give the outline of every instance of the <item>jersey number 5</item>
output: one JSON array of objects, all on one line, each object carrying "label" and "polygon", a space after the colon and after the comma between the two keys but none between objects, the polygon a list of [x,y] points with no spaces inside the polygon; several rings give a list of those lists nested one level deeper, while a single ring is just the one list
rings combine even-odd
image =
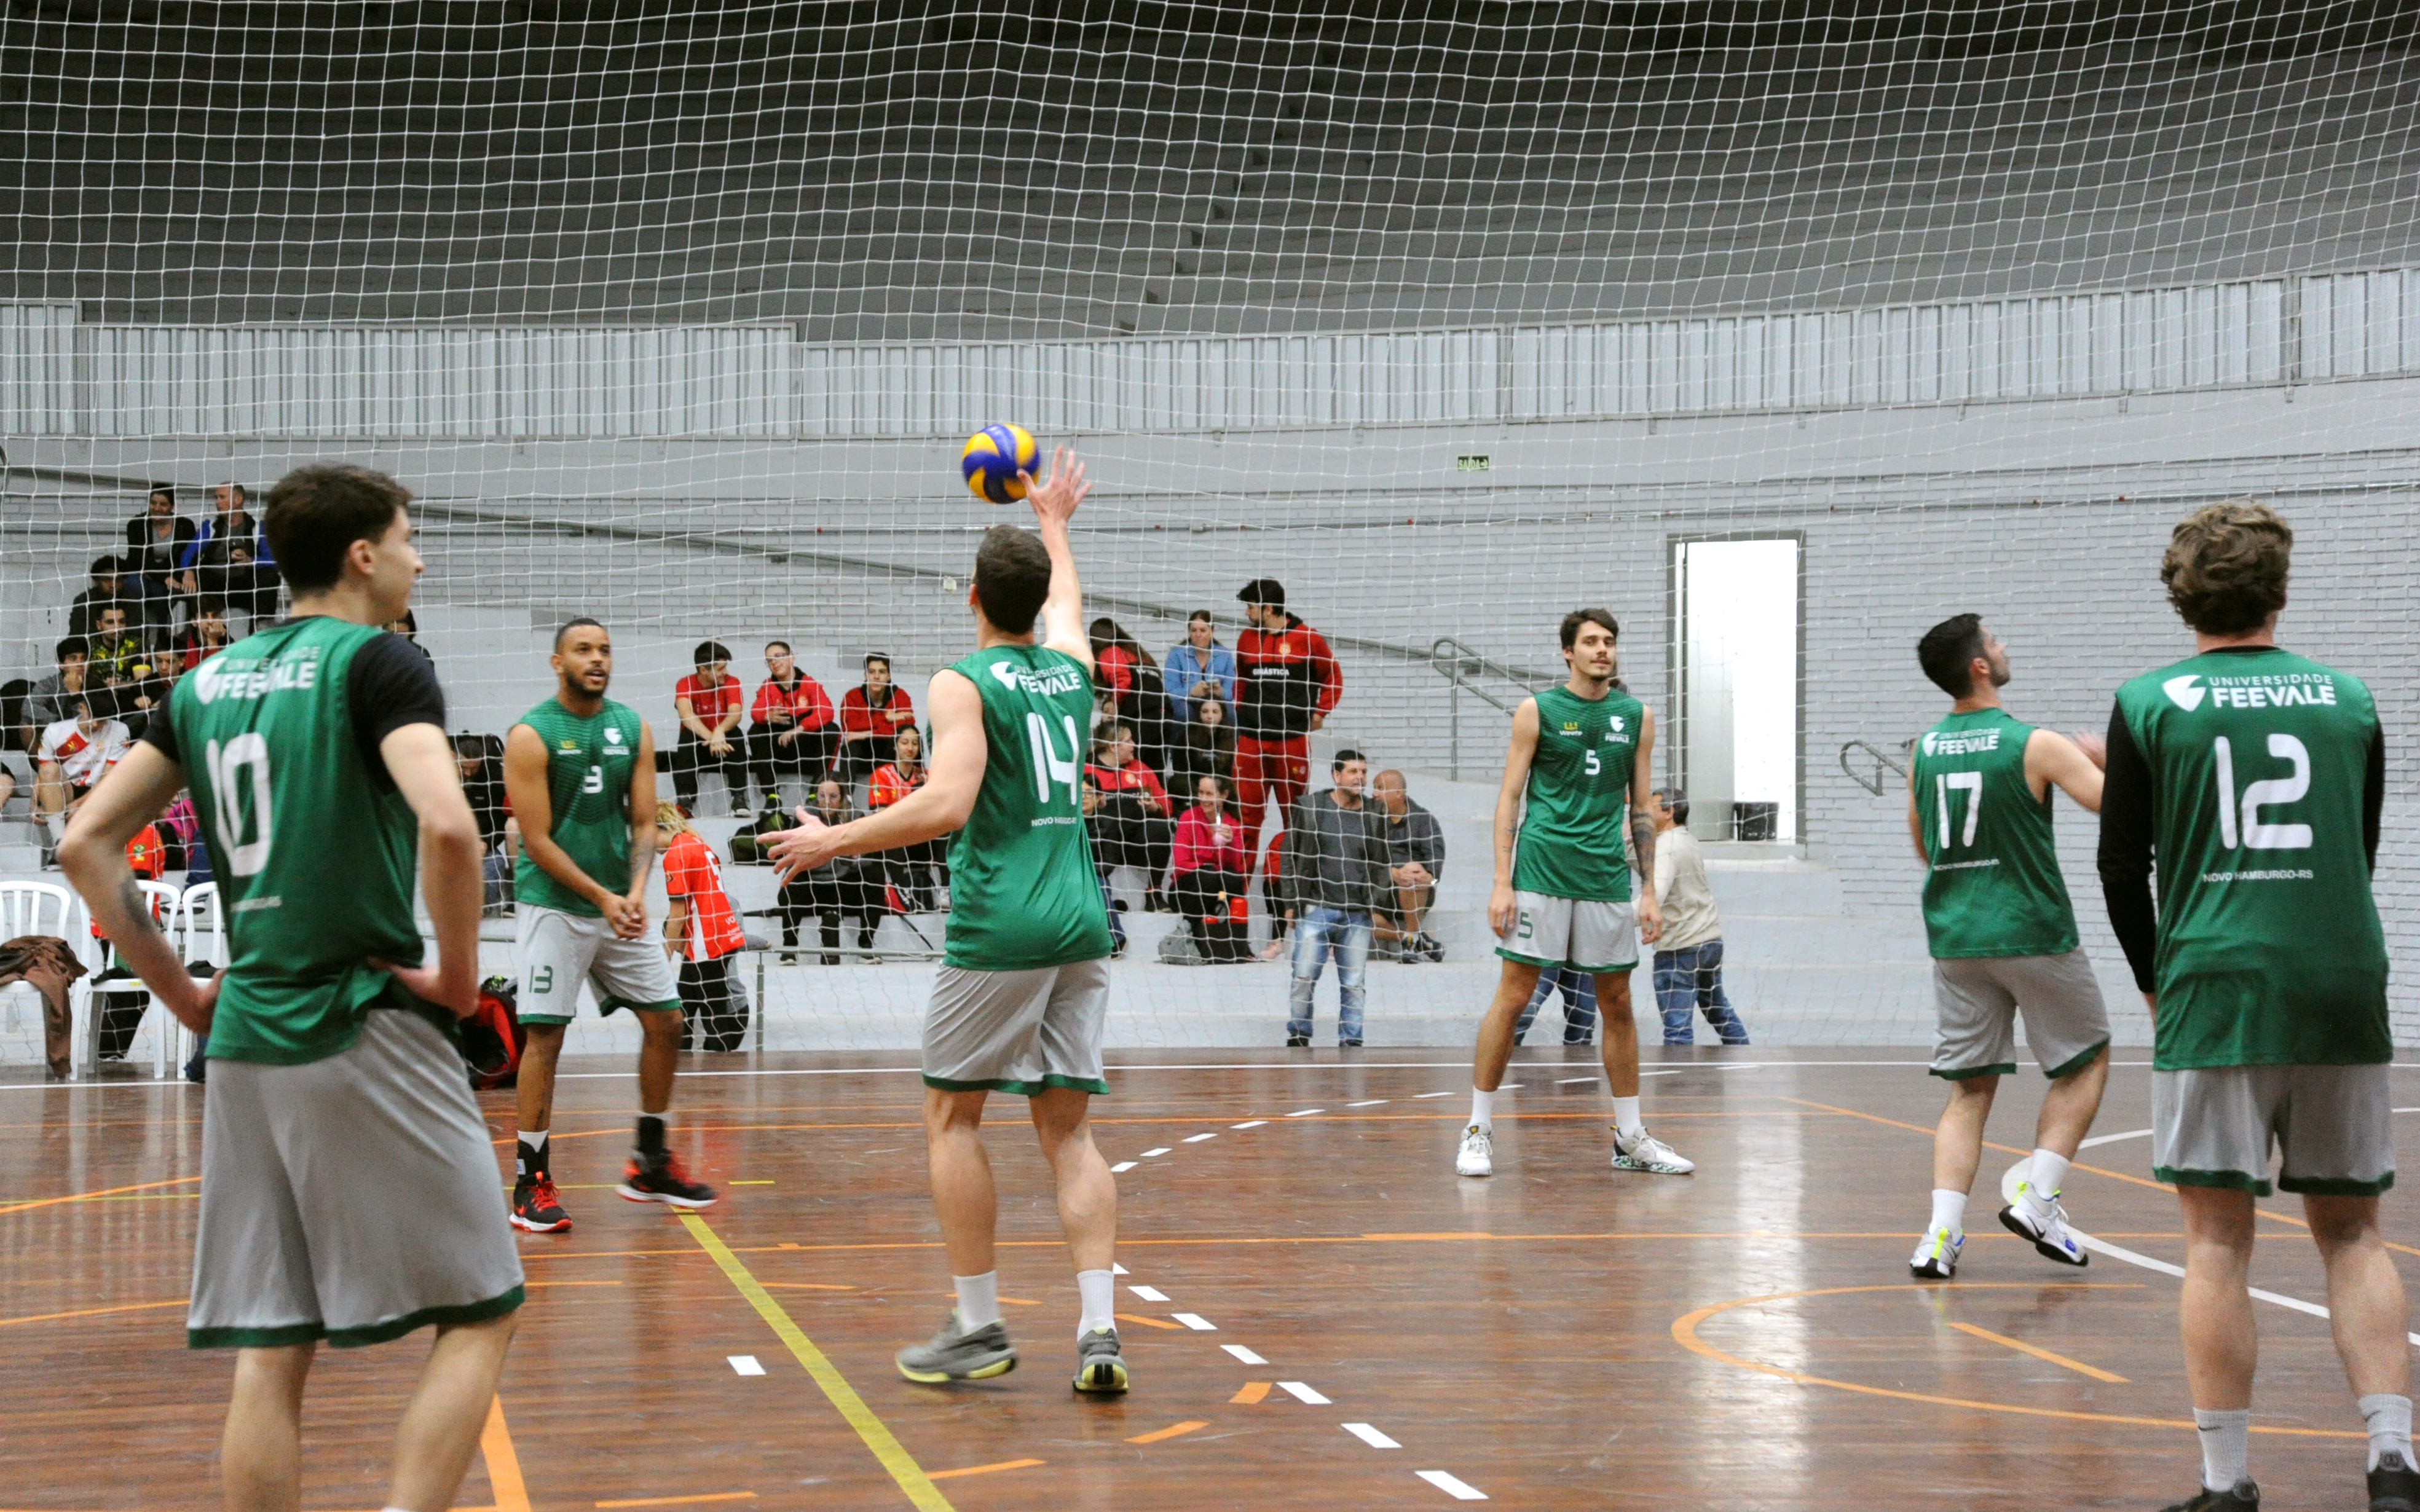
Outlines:
[{"label": "jersey number 5", "polygon": [[[1973,846],[1978,833],[1982,793],[1983,773],[1978,772],[1936,774],[1936,801],[1940,847],[1946,849],[1955,845]],[[1948,795],[1951,790],[1963,790],[1967,795],[1962,837],[1953,834],[1949,814]]]},{"label": "jersey number 5", "polygon": [[1048,804],[1054,784],[1063,783],[1069,791],[1070,803],[1080,801],[1081,768],[1079,764],[1082,748],[1072,716],[1061,716],[1071,755],[1063,760],[1059,756],[1044,716],[1037,712],[1028,712],[1027,722],[1039,802]]},{"label": "jersey number 5", "polygon": [[2270,733],[2266,742],[2269,756],[2292,763],[2291,776],[2255,782],[2244,788],[2238,800],[2230,739],[2222,735],[2214,740],[2213,750],[2218,787],[2218,816],[2222,843],[2231,849],[2301,849],[2312,847],[2315,836],[2309,824],[2263,824],[2258,813],[2262,806],[2292,804],[2308,795],[2312,766],[2306,746],[2296,737],[2287,733]]},{"label": "jersey number 5", "polygon": [[205,747],[207,771],[212,794],[214,825],[230,875],[240,877],[257,874],[266,867],[271,841],[271,775],[267,741],[258,732],[234,735],[224,747],[213,739]]}]

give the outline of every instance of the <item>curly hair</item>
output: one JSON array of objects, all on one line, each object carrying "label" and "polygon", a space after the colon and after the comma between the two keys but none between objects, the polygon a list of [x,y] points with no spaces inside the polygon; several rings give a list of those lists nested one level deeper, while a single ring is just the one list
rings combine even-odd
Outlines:
[{"label": "curly hair", "polygon": [[2209,504],[2176,525],[2160,571],[2171,603],[2188,625],[2204,634],[2226,635],[2255,629],[2286,604],[2293,532],[2270,507],[2246,499]]}]

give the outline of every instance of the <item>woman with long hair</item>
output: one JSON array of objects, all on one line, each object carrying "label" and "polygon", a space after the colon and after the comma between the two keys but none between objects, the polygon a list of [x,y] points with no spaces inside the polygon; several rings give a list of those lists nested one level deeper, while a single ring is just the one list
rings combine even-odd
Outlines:
[{"label": "woman with long hair", "polygon": [[1197,802],[1179,819],[1172,842],[1172,895],[1203,958],[1217,964],[1239,962],[1249,958],[1247,896],[1252,862],[1252,844],[1229,809],[1233,795],[1231,778],[1207,772],[1196,780]]}]

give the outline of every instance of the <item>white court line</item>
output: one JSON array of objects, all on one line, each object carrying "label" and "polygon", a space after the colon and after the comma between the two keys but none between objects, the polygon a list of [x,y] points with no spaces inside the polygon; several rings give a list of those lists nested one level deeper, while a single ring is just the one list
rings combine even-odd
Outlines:
[{"label": "white court line", "polygon": [[1570,1085],[1586,1082],[1594,1082],[1602,1079],[1596,1075],[1559,1079],[1554,1085]]},{"label": "white court line", "polygon": [[1123,1173],[1137,1167],[1140,1163],[1136,1161],[1125,1161],[1113,1165],[1110,1168],[1113,1174]]},{"label": "white court line", "polygon": [[1277,1386],[1303,1403],[1311,1405],[1330,1405],[1330,1399],[1306,1383],[1299,1381],[1278,1381]]},{"label": "white court line", "polygon": [[1127,1270],[1123,1265],[1113,1262],[1112,1269],[1113,1275],[1125,1275],[1129,1273]]},{"label": "white court line", "polygon": [[1370,1447],[1381,1449],[1397,1449],[1401,1447],[1398,1442],[1366,1423],[1346,1423],[1341,1426]]},{"label": "white court line", "polygon": [[1161,1147],[1141,1151],[1141,1157],[1146,1159],[1159,1157],[1171,1152],[1172,1147]]},{"label": "white court line", "polygon": [[2155,1131],[2146,1129],[2097,1135],[2083,1140],[2077,1148],[2081,1149],[2150,1135]]},{"label": "white court line", "polygon": [[727,1361],[737,1375],[744,1377],[761,1377],[767,1375],[767,1370],[757,1358],[752,1355],[734,1355],[727,1357]]},{"label": "white court line", "polygon": [[1143,1300],[1157,1303],[1166,1303],[1171,1299],[1158,1288],[1150,1286],[1133,1285],[1128,1288],[1135,1296]]},{"label": "white court line", "polygon": [[1174,1319],[1193,1331],[1217,1331],[1216,1325],[1198,1314],[1187,1312],[1178,1312],[1171,1315]]},{"label": "white court line", "polygon": [[1452,1090],[1417,1094],[1415,1100],[1422,1100],[1434,1098],[1448,1097],[1458,1095]]},{"label": "white court line", "polygon": [[1382,1098],[1348,1103],[1345,1106],[1355,1108],[1382,1104],[1390,1100]]},{"label": "white court line", "polygon": [[1198,1143],[1218,1137],[1218,1133],[1210,1132],[1188,1136],[1180,1142],[1187,1143]]},{"label": "white court line", "polygon": [[1325,1112],[1325,1108],[1310,1108],[1288,1113],[1282,1117],[1291,1119],[1311,1116]]},{"label": "white court line", "polygon": [[1263,1365],[1268,1363],[1264,1358],[1247,1347],[1235,1344],[1221,1345],[1222,1350],[1243,1364],[1253,1365]]},{"label": "white court line", "polygon": [[1255,1119],[1231,1126],[1232,1129],[1239,1131],[1251,1129],[1263,1126],[1269,1120]]},{"label": "white court line", "polygon": [[[2180,1279],[2185,1275],[2184,1268],[2107,1242],[2070,1227],[2070,1231],[2084,1247],[2133,1265]],[[2322,1319],[2332,1316],[2326,1306],[2257,1288],[2246,1288],[2251,1298]],[[2420,1334],[2410,1334],[2406,1335],[2413,1345],[2420,1345]]]},{"label": "white court line", "polygon": [[1458,1501],[1489,1500],[1485,1494],[1447,1472],[1435,1470],[1425,1470],[1415,1473],[1422,1479],[1443,1490]]}]

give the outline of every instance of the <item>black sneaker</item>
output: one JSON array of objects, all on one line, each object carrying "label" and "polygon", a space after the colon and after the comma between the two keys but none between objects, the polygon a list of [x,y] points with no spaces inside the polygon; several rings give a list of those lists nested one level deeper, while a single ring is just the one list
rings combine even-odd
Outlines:
[{"label": "black sneaker", "polygon": [[568,1230],[573,1224],[561,1203],[557,1190],[549,1173],[541,1169],[533,1177],[517,1181],[509,1211],[512,1226],[528,1231],[543,1233]]},{"label": "black sneaker", "polygon": [[1363,1048],[1364,1041],[1360,1039],[1341,1039],[1339,1042],[1340,1048]]},{"label": "black sneaker", "polygon": [[1288,1048],[1298,1048],[1307,1047],[1311,1044],[1310,1037],[1303,1035],[1288,1035],[1285,1043]]},{"label": "black sneaker", "polygon": [[659,1202],[683,1209],[701,1209],[714,1204],[718,1195],[707,1185],[689,1180],[676,1155],[667,1151],[646,1161],[634,1154],[627,1163],[624,1178],[616,1189],[618,1196],[636,1202]]},{"label": "black sneaker", "polygon": [[2390,1452],[2382,1456],[2379,1467],[2367,1473],[2368,1512],[2420,1512],[2420,1474],[2401,1454]]},{"label": "black sneaker", "polygon": [[2256,1484],[2246,1479],[2238,1482],[2230,1490],[2215,1490],[2202,1487],[2191,1500],[2169,1506],[2163,1512],[2256,1512],[2259,1505],[2259,1492]]},{"label": "black sneaker", "polygon": [[1129,1390],[1129,1375],[1122,1354],[1118,1334],[1113,1326],[1094,1329],[1078,1341],[1078,1366],[1073,1381],[1074,1390],[1089,1394],[1122,1394]]}]

